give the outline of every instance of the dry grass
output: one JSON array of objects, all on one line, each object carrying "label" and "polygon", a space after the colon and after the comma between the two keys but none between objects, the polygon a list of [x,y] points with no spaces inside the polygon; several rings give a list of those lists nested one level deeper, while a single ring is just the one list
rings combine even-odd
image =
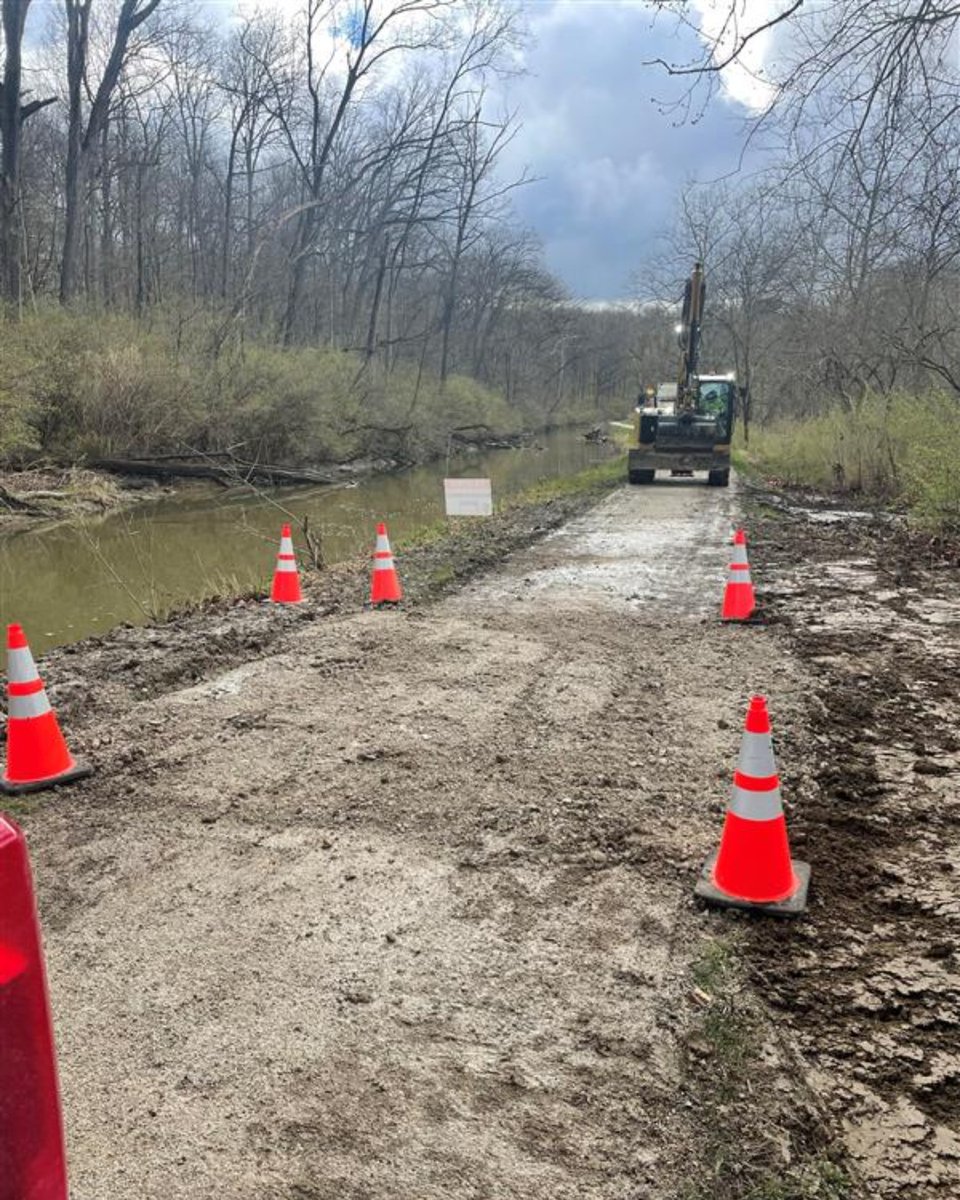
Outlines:
[{"label": "dry grass", "polygon": [[937,530],[960,530],[960,475],[955,467],[960,460],[960,404],[954,396],[933,392],[923,395],[869,395],[850,407],[833,407],[822,415],[802,421],[783,421],[753,430],[749,447],[737,452],[739,465],[787,484],[907,505],[918,521]]},{"label": "dry grass", "polygon": [[[51,517],[62,517],[115,510],[129,500],[130,496],[112,477],[76,467],[66,468],[41,466],[30,469],[0,473],[0,486],[13,497],[30,505],[33,510]],[[0,516],[7,510],[0,504]]]}]

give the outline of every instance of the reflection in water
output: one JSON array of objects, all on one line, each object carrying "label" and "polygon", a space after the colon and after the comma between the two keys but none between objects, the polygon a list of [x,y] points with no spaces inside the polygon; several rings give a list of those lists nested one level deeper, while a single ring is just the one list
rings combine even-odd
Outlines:
[{"label": "reflection in water", "polygon": [[[250,495],[200,489],[123,513],[0,537],[0,622],[22,621],[36,651],[106,631],[120,622],[144,622],[152,612],[165,611],[208,593],[269,586],[282,516],[267,500]],[[345,488],[277,492],[279,502],[298,515],[307,513],[322,533],[325,558],[332,564],[370,549],[376,520],[386,520],[394,542],[443,517],[443,475],[491,477],[496,502],[541,480],[572,473],[610,455],[610,448],[588,444],[580,434],[566,431],[542,436],[534,447],[461,456],[447,464],[442,462],[400,473],[373,478]]]}]

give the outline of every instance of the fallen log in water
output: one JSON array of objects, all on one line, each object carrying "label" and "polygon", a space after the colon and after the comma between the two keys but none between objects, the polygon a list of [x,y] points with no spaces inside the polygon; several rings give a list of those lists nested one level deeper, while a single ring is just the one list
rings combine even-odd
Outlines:
[{"label": "fallen log in water", "polygon": [[194,462],[179,461],[166,456],[156,459],[127,459],[101,458],[90,461],[87,465],[93,468],[123,475],[143,475],[161,479],[182,478],[207,479],[228,485],[252,482],[274,486],[300,485],[305,484],[322,485],[335,483],[333,476],[306,469],[293,469],[232,459],[227,466],[214,461]]}]

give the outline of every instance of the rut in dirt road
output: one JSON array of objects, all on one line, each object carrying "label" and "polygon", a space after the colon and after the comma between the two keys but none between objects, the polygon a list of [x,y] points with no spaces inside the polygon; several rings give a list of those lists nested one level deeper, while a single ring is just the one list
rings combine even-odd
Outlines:
[{"label": "rut in dirt road", "polygon": [[429,1200],[453,1197],[732,1200],[760,1183],[820,1178],[830,1139],[789,1049],[735,982],[728,921],[693,906],[692,882],[719,833],[747,695],[768,690],[780,724],[802,721],[805,681],[774,630],[723,626],[717,620],[736,497],[685,484],[620,492],[444,602],[407,611],[297,620],[270,656],[120,710],[96,778],[30,817],[58,1028],[75,1200],[181,1200],[203,1196]]}]

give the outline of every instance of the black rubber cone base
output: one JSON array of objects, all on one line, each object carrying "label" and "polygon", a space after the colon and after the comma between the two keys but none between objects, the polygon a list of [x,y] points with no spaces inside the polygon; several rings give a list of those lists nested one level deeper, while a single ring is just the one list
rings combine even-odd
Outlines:
[{"label": "black rubber cone base", "polygon": [[791,917],[800,915],[806,910],[811,871],[809,864],[794,859],[792,865],[798,884],[796,891],[789,897],[782,901],[770,903],[760,903],[738,898],[720,890],[713,880],[713,871],[717,856],[716,852],[706,861],[693,893],[709,905],[740,909],[781,917]]},{"label": "black rubber cone base", "polygon": [[69,784],[78,781],[91,775],[93,770],[90,765],[78,761],[73,768],[56,776],[40,780],[18,783],[0,777],[0,793],[13,796],[45,790]]},{"label": "black rubber cone base", "polygon": [[744,625],[753,626],[763,626],[769,623],[763,613],[756,610],[747,618],[725,618],[721,616],[719,619],[720,624],[726,626]]}]

